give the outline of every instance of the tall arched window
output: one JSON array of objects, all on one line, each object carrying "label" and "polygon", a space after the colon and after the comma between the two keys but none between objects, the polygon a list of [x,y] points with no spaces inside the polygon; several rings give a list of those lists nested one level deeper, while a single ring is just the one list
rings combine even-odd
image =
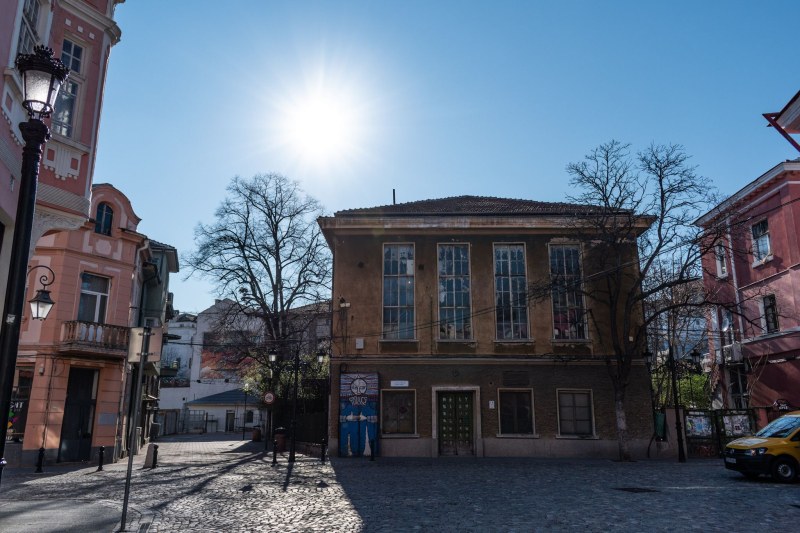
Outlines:
[{"label": "tall arched window", "polygon": [[112,224],[113,220],[113,210],[110,205],[104,203],[100,203],[97,208],[96,219],[95,232],[106,235],[111,235]]}]

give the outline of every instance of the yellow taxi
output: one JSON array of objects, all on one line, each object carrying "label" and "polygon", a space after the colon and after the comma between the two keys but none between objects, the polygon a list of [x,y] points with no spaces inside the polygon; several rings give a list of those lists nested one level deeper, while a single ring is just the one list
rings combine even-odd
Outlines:
[{"label": "yellow taxi", "polygon": [[740,472],[745,476],[754,478],[762,474],[769,474],[777,481],[785,483],[795,481],[798,476],[798,465],[800,465],[800,411],[793,411],[771,422],[753,436],[736,439],[727,444],[724,454],[725,468]]}]

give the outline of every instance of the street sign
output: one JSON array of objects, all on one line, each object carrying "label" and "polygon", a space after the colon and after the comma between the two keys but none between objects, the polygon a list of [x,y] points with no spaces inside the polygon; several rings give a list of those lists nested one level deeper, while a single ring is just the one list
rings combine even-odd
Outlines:
[{"label": "street sign", "polygon": [[274,403],[275,399],[275,394],[272,392],[266,392],[264,396],[264,402],[268,405],[270,405]]}]

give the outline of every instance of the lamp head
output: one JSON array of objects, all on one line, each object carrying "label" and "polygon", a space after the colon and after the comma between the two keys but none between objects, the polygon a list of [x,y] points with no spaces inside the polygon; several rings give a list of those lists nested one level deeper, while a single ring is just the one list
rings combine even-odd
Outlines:
[{"label": "lamp head", "polygon": [[269,360],[272,364],[273,363],[277,361],[277,353],[273,350],[271,350],[268,355]]},{"label": "lamp head", "polygon": [[31,308],[31,314],[33,319],[42,320],[46,319],[55,302],[51,299],[49,290],[43,289],[39,289],[34,297],[29,301]]},{"label": "lamp head", "polygon": [[69,70],[58,58],[54,58],[52,49],[42,46],[35,46],[33,54],[19,54],[16,59],[16,66],[23,79],[23,105],[28,112],[30,118],[44,118],[52,114],[59,89],[68,76]]}]

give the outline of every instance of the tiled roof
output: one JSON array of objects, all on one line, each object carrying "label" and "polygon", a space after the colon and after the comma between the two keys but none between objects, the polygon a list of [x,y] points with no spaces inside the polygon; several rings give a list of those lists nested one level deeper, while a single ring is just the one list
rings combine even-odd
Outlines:
[{"label": "tiled roof", "polygon": [[[245,393],[243,389],[234,389],[186,402],[188,405],[195,404],[210,405],[208,404],[221,405],[241,404],[245,403]],[[247,393],[247,403],[255,405],[260,402],[260,398]]]},{"label": "tiled roof", "polygon": [[425,200],[366,208],[349,209],[336,212],[334,216],[374,216],[378,215],[403,216],[437,215],[442,216],[509,216],[532,215],[565,215],[586,214],[601,210],[596,206],[555,202],[544,202],[529,200],[464,195],[455,197]]},{"label": "tiled roof", "polygon": [[149,238],[152,247],[156,247],[162,249],[168,250],[177,251],[175,247],[171,245],[163,243],[162,243],[151,238]]}]

